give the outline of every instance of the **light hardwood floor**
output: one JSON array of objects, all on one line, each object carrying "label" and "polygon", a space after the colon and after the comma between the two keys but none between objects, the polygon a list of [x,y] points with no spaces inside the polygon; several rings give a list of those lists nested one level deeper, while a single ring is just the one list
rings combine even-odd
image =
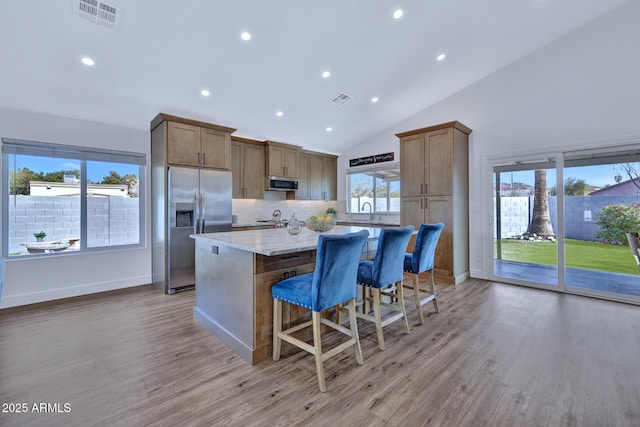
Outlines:
[{"label": "light hardwood floor", "polygon": [[0,413],[0,426],[212,426],[216,425],[263,426],[282,425],[421,426],[640,426],[640,307],[477,280],[457,285],[438,285],[441,314],[435,314],[430,304],[423,307],[427,314],[424,325],[418,326],[416,313],[408,303],[411,335],[404,335],[401,321],[385,327],[386,351],[378,351],[374,325],[359,321],[365,366],[358,366],[351,351],[325,362],[328,392],[319,394],[313,357],[304,352],[249,366],[192,318],[193,291],[165,297],[148,286],[0,311],[0,403],[45,403],[71,404],[69,413]]}]

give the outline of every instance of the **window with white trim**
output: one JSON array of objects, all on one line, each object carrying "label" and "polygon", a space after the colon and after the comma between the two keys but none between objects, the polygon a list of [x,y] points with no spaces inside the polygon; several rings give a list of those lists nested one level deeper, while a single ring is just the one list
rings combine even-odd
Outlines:
[{"label": "window with white trim", "polygon": [[139,247],[144,245],[144,182],[146,158],[144,154],[2,138],[2,206],[3,230],[2,253],[8,257],[66,254],[90,250]]},{"label": "window with white trim", "polygon": [[347,169],[347,213],[370,213],[374,214],[385,213],[400,213],[400,169],[398,163],[390,163],[383,165],[367,166]]}]

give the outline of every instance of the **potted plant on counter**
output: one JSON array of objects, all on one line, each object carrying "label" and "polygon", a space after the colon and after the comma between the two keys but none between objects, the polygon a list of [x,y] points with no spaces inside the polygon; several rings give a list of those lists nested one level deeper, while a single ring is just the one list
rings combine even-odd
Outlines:
[{"label": "potted plant on counter", "polygon": [[335,209],[332,207],[328,207],[325,212],[326,215],[335,218],[336,213],[337,213]]},{"label": "potted plant on counter", "polygon": [[45,236],[46,238],[46,233],[43,231],[39,231],[41,232],[37,232],[33,233],[33,234],[36,239],[36,241],[40,242],[44,241]]}]

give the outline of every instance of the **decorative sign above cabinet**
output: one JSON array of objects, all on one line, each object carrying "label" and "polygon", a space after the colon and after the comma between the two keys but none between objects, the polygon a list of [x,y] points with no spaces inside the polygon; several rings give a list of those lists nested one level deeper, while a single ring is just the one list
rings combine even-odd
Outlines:
[{"label": "decorative sign above cabinet", "polygon": [[352,159],[349,160],[349,166],[352,167],[371,164],[376,163],[392,161],[394,160],[394,152],[390,152],[388,153],[375,155],[364,157]]}]

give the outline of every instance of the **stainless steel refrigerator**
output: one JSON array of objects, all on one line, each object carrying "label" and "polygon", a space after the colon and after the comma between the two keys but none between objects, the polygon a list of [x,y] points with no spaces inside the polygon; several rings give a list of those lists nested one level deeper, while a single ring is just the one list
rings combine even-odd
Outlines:
[{"label": "stainless steel refrigerator", "polygon": [[232,217],[232,179],[231,172],[205,169],[169,166],[166,176],[166,203],[154,203],[154,231],[153,284],[164,288],[165,293],[172,294],[178,291],[192,289],[195,285],[195,241],[188,235],[224,231],[231,231]]}]

